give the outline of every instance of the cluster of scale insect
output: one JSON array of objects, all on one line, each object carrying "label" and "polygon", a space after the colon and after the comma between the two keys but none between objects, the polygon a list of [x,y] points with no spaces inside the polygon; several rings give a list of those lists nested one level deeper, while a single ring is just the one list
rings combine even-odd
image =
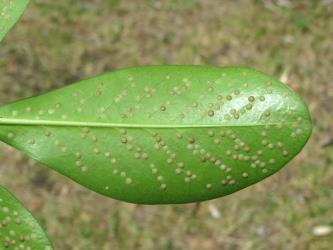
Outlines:
[{"label": "cluster of scale insect", "polygon": [[24,211],[12,209],[9,207],[12,206],[9,202],[9,200],[5,200],[0,198],[0,241],[1,243],[0,248],[17,250],[21,249],[28,250],[34,250],[36,246],[39,246],[39,249],[48,250],[53,249],[49,246],[47,246],[43,243],[38,243],[39,239],[41,235],[39,225],[35,222],[33,218],[26,215]]}]

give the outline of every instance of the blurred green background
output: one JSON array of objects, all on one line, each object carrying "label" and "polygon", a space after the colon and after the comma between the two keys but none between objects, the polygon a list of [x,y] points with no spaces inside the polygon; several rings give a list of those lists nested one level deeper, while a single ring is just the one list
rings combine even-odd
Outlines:
[{"label": "blurred green background", "polygon": [[39,164],[4,144],[0,144],[0,183],[12,191],[36,216],[47,231],[57,250],[102,250],[125,249],[162,250],[269,249],[299,249],[328,250],[333,249],[333,12],[333,0],[294,1],[284,0],[265,1],[257,0],[171,0],[167,1],[137,0],[33,0],[22,19],[8,35],[0,47],[0,104],[48,91],[100,73],[123,67],[148,64],[183,64],[234,65],[251,66],[282,80],[302,96],[308,105],[313,117],[314,129],[312,137],[302,152],[280,172],[258,184],[226,197],[198,204],[167,206],[148,206],[128,204],[100,196]]}]

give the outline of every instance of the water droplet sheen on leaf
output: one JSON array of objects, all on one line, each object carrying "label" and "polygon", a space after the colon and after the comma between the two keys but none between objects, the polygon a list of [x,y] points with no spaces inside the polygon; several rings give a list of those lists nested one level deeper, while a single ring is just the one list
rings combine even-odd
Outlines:
[{"label": "water droplet sheen on leaf", "polygon": [[[251,69],[237,67],[171,66],[146,66],[120,70],[85,80],[55,91],[6,105],[0,108],[0,139],[81,184],[97,192],[113,198],[133,203],[156,204],[184,203],[207,200],[227,195],[253,184],[278,171],[300,151],[310,136],[312,127],[311,120],[307,107],[299,97],[285,85],[269,76]],[[55,112],[39,112],[51,109]]]}]

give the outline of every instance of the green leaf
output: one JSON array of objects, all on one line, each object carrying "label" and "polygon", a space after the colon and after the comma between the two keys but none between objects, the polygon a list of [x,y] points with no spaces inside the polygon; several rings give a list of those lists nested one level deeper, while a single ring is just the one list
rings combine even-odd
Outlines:
[{"label": "green leaf", "polygon": [[23,13],[26,7],[28,6],[29,0],[0,0],[0,41],[3,39],[6,34],[15,24],[21,16]]},{"label": "green leaf", "polygon": [[121,70],[89,79],[43,95],[19,101],[0,108],[0,139],[81,184],[101,194],[129,202],[150,204],[183,203],[212,199],[229,194],[262,180],[280,169],[300,151],[310,136],[312,127],[309,113],[303,101],[285,85],[264,74],[251,69],[234,67],[225,68],[198,66],[148,66]]},{"label": "green leaf", "polygon": [[43,230],[36,220],[26,208],[11,194],[4,188],[0,186],[0,249],[6,249],[10,250],[19,249],[50,250],[53,249],[48,239]]}]

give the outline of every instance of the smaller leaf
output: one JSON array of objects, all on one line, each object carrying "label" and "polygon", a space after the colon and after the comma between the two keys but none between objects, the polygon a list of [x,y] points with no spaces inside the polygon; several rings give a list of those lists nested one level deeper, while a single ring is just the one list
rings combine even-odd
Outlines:
[{"label": "smaller leaf", "polygon": [[43,230],[36,220],[28,210],[11,194],[4,188],[0,186],[0,249],[6,249],[11,250],[18,249],[49,250],[53,249],[49,240],[45,234]]},{"label": "smaller leaf", "polygon": [[8,32],[15,24],[21,16],[26,8],[29,2],[29,0],[0,0],[0,42]]}]

